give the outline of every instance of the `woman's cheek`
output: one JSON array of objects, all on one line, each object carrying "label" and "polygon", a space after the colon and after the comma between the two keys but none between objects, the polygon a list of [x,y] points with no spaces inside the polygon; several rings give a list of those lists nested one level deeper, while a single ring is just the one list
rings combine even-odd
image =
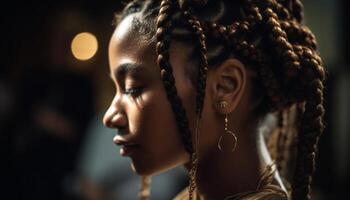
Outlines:
[{"label": "woman's cheek", "polygon": [[128,102],[127,112],[130,132],[136,134],[140,134],[141,131],[144,131],[142,127],[140,126],[144,126],[145,120],[144,122],[145,117],[148,113],[147,108],[150,106],[151,92],[143,92],[140,96],[135,98],[129,97]]},{"label": "woman's cheek", "polygon": [[144,91],[138,101],[130,105],[132,105],[129,110],[130,114],[129,119],[132,125],[132,130],[141,143],[142,149],[138,155],[134,157],[135,166],[140,170],[144,170],[151,173],[163,171],[188,161],[188,156],[185,151],[179,136],[177,132],[177,128],[173,113],[163,88],[161,84],[157,89]]}]

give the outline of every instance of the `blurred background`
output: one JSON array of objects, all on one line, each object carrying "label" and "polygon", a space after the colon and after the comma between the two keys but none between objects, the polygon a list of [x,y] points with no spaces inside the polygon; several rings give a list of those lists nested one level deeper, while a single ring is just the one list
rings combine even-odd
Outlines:
[{"label": "blurred background", "polygon": [[[140,179],[131,173],[128,159],[120,159],[118,147],[113,144],[112,139],[115,133],[103,127],[102,116],[112,98],[113,92],[112,82],[108,78],[108,61],[107,52],[108,42],[113,30],[112,23],[114,12],[120,10],[122,4],[120,0],[106,0],[102,1],[90,0],[55,0],[29,1],[19,0],[2,3],[1,20],[0,105],[0,175],[0,199],[37,199],[100,200],[105,199],[122,200],[137,199],[138,183]],[[327,128],[320,142],[320,153],[314,185],[315,199],[337,199],[348,196],[348,186],[350,182],[350,96],[350,53],[349,0],[304,0],[306,24],[312,29],[318,39],[320,53],[330,74],[328,81],[326,100],[327,111],[326,116]],[[184,170],[176,169],[155,178],[152,189],[154,199],[162,200],[180,191],[186,183]]]}]

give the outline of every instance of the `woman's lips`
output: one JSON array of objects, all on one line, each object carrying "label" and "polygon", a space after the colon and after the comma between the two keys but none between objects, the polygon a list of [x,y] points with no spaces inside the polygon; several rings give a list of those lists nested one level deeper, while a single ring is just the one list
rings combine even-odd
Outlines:
[{"label": "woman's lips", "polygon": [[129,156],[137,149],[138,145],[135,143],[128,140],[127,140],[119,135],[116,135],[113,140],[116,145],[121,146],[120,151],[121,156]]},{"label": "woman's lips", "polygon": [[120,149],[120,155],[125,157],[126,156],[131,156],[132,153],[136,151],[137,147],[137,145],[122,145]]}]

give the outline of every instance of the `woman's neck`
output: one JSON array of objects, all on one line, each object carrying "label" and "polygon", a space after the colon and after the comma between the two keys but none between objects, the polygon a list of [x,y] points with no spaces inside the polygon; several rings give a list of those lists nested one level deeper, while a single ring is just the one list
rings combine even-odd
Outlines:
[{"label": "woman's neck", "polygon": [[[262,135],[256,128],[242,128],[235,133],[238,139],[237,147],[234,152],[231,152],[229,148],[223,152],[217,148],[213,148],[213,150],[200,159],[197,172],[197,188],[202,199],[209,200],[226,199],[224,198],[241,192],[251,191],[256,190],[259,181],[263,172],[268,164],[272,162]],[[251,124],[250,124],[250,127],[258,127]]]}]

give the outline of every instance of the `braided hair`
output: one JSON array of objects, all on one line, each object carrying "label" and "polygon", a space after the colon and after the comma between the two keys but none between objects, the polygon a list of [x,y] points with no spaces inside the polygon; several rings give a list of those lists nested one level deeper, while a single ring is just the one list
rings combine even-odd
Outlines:
[{"label": "braided hair", "polygon": [[[180,98],[178,96],[172,69],[169,59],[169,49],[171,41],[175,40],[189,44],[193,44],[193,50],[190,56],[196,63],[196,68],[190,70],[192,83],[196,86],[196,114],[201,117],[205,93],[207,70],[217,66],[227,58],[234,57],[243,62],[246,67],[257,72],[258,76],[253,78],[253,94],[261,100],[254,112],[257,116],[263,116],[268,113],[275,112],[281,116],[293,106],[298,108],[298,119],[294,126],[297,130],[296,143],[297,148],[294,175],[291,182],[292,186],[291,197],[295,200],[310,199],[310,191],[312,176],[315,170],[315,159],[318,141],[325,127],[323,119],[324,113],[324,83],[326,76],[326,71],[318,54],[315,36],[303,23],[302,5],[301,0],[163,0],[134,0],[129,3],[121,13],[117,15],[116,21],[117,25],[122,19],[131,14],[140,13],[133,21],[133,26],[147,36],[150,41],[156,44],[157,61],[168,99],[174,114],[181,139],[187,152],[191,154],[194,152],[188,119]],[[281,136],[279,149],[283,148],[287,140],[286,130]],[[279,155],[279,160],[285,159],[286,155]]]}]

